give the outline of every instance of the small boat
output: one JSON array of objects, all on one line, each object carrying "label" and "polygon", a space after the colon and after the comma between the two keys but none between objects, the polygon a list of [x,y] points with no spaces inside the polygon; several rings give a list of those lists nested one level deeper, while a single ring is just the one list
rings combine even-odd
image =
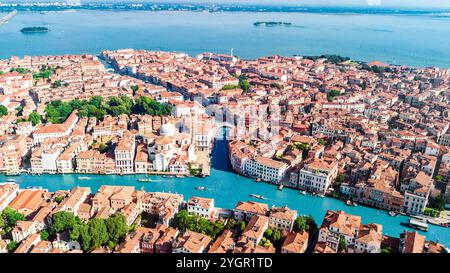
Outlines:
[{"label": "small boat", "polygon": [[12,178],[10,178],[6,180],[8,181],[6,182],[16,182],[17,180]]},{"label": "small boat", "polygon": [[346,202],[346,205],[351,206],[353,205],[352,201],[348,199]]},{"label": "small boat", "polygon": [[205,187],[201,186],[194,187],[196,188],[194,189],[198,190],[202,191],[205,190]]},{"label": "small boat", "polygon": [[306,195],[307,193],[305,190],[304,191],[300,191],[300,194]]},{"label": "small boat", "polygon": [[139,181],[137,182],[152,182],[152,180],[148,178],[142,178],[137,180]]},{"label": "small boat", "polygon": [[250,194],[249,196],[254,198],[261,199],[265,199],[265,197],[261,195],[254,194]]},{"label": "small boat", "polygon": [[280,190],[281,191],[284,187],[284,185],[279,185],[278,190]]},{"label": "small boat", "polygon": [[447,223],[439,223],[440,226],[445,227],[449,227],[449,224]]},{"label": "small boat", "polygon": [[183,175],[176,175],[177,178],[183,178]]},{"label": "small boat", "polygon": [[388,214],[393,217],[398,216],[398,213],[394,211],[389,211]]},{"label": "small boat", "polygon": [[322,198],[326,197],[322,194],[317,194],[318,197]]},{"label": "small boat", "polygon": [[255,181],[257,182],[261,182],[262,181],[261,178],[256,178]]},{"label": "small boat", "polygon": [[84,176],[79,176],[78,179],[81,180],[89,180],[92,178]]}]

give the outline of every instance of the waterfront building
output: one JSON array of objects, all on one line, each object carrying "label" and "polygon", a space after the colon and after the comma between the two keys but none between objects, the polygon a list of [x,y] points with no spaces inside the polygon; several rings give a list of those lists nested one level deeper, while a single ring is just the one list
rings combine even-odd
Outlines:
[{"label": "waterfront building", "polygon": [[430,194],[431,188],[431,177],[420,171],[417,176],[409,182],[405,191],[405,204],[404,202],[405,212],[412,214],[419,214],[423,213],[428,202],[428,198]]},{"label": "waterfront building", "polygon": [[233,211],[234,213],[234,219],[238,220],[239,221],[250,221],[250,220],[254,215],[258,215],[265,216],[269,213],[269,208],[267,204],[250,201],[245,202],[241,201],[239,201]]},{"label": "waterfront building", "polygon": [[115,154],[116,172],[120,174],[129,174],[134,173],[134,169],[135,147],[135,140],[133,135],[129,135],[127,134],[120,139],[114,151]]},{"label": "waterfront building", "polygon": [[0,213],[16,198],[19,193],[19,185],[15,183],[0,183]]},{"label": "waterfront building", "polygon": [[298,178],[297,187],[300,189],[322,194],[325,194],[334,179],[337,175],[338,169],[336,162],[327,162],[322,159],[313,159],[305,164],[301,169],[298,174]]},{"label": "waterfront building", "polygon": [[250,159],[245,162],[245,170],[247,174],[251,177],[258,178],[264,181],[270,182],[275,184],[279,184],[283,178],[288,168],[287,164],[282,162],[273,160],[269,158],[259,156],[254,158]]}]

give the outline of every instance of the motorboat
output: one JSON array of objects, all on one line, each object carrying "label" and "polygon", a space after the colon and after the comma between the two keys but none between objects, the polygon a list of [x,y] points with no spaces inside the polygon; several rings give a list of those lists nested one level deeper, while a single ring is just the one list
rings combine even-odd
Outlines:
[{"label": "motorboat", "polygon": [[81,180],[89,180],[92,178],[84,176],[79,176],[78,179]]},{"label": "motorboat", "polygon": [[300,191],[301,194],[306,195],[307,193],[305,190],[304,191]]},{"label": "motorboat", "polygon": [[281,191],[284,187],[284,185],[279,185],[278,190],[280,190]]},{"label": "motorboat", "polygon": [[389,211],[388,214],[392,217],[398,216],[398,213],[394,211]]},{"label": "motorboat", "polygon": [[137,182],[152,182],[152,180],[148,178],[142,178],[137,180],[139,181]]},{"label": "motorboat", "polygon": [[204,191],[205,189],[206,188],[202,186],[198,186],[194,188],[197,190]]},{"label": "motorboat", "polygon": [[261,199],[265,199],[265,197],[261,195],[255,194],[250,194],[249,196],[254,198]]}]

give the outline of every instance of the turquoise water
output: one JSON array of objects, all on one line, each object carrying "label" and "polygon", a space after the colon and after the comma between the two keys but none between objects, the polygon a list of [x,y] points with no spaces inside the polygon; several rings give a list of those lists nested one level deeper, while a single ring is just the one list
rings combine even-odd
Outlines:
[{"label": "turquoise water", "polygon": [[[343,210],[349,213],[362,216],[363,223],[375,222],[383,225],[383,234],[398,237],[403,230],[409,229],[399,224],[408,221],[408,217],[401,216],[391,217],[384,211],[361,206],[349,207],[344,202],[331,198],[323,198],[300,194],[297,190],[285,188],[280,192],[276,186],[264,183],[258,183],[253,180],[239,176],[232,172],[227,153],[227,140],[218,140],[213,153],[211,175],[205,178],[166,178],[155,176],[150,177],[160,182],[142,183],[136,181],[144,175],[109,176],[89,175],[92,180],[77,180],[78,175],[42,175],[38,176],[26,175],[15,177],[22,188],[33,186],[40,186],[51,191],[63,189],[70,189],[76,186],[89,186],[94,192],[102,185],[131,185],[140,190],[142,186],[148,191],[162,191],[183,194],[185,199],[194,196],[214,198],[217,207],[228,208],[234,208],[238,201],[252,200],[279,206],[287,205],[291,208],[298,210],[299,214],[311,214],[319,225],[328,209],[335,210]],[[430,225],[429,232],[423,233],[430,240],[438,240],[448,246],[450,245],[450,229]],[[268,200],[257,200],[248,196],[253,193],[265,196]],[[206,191],[198,191],[193,188],[197,186],[206,186]],[[0,181],[6,180],[8,176],[0,175]]]},{"label": "turquoise water", "polygon": [[[0,59],[15,55],[38,55],[76,53],[97,53],[104,49],[133,48],[179,51],[196,54],[206,51],[228,53],[232,47],[236,55],[245,58],[253,58],[265,55],[279,54],[288,55],[298,54],[302,55],[337,54],[351,57],[357,60],[368,61],[377,60],[405,65],[450,67],[450,52],[448,48],[450,41],[450,18],[443,16],[419,15],[339,14],[307,13],[280,13],[224,12],[215,13],[199,12],[161,12],[155,13],[148,11],[90,11],[84,10],[71,13],[50,12],[43,14],[35,12],[20,12],[7,24],[0,27]],[[285,21],[293,23],[292,27],[253,27],[255,21]],[[19,30],[26,26],[47,26],[52,31],[44,34],[22,34]]]}]

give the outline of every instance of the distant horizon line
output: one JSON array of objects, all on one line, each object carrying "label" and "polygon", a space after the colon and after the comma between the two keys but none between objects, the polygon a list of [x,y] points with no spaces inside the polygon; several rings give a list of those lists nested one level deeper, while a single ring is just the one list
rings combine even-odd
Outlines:
[{"label": "distant horizon line", "polygon": [[[290,8],[313,8],[336,9],[355,9],[378,10],[398,10],[413,11],[450,10],[450,7],[441,7],[405,6],[398,6],[386,4],[387,5],[363,5],[357,4],[335,5],[323,5],[303,4],[281,3],[283,4],[273,3],[251,3],[239,2],[235,3],[217,2],[209,2],[205,3],[199,2],[190,2],[170,1],[166,2],[158,1],[91,1],[82,0],[80,5],[87,5],[91,4],[106,5],[134,4],[157,5],[177,5],[190,6],[194,5],[203,6],[211,6],[216,5],[220,6],[237,7],[241,6],[246,7],[267,7]],[[61,0],[59,1],[45,1],[42,0],[38,1],[0,1],[0,4],[31,5],[29,4],[67,4],[68,1]]]}]

